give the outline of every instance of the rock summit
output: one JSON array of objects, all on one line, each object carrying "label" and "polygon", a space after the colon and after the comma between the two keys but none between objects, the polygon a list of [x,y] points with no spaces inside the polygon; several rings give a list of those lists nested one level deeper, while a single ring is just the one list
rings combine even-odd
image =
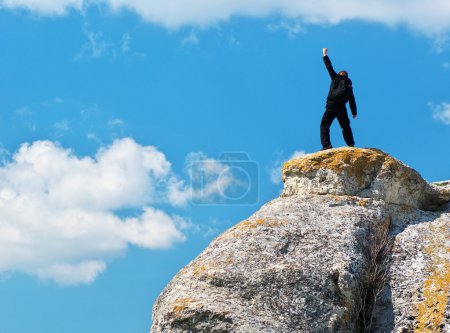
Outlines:
[{"label": "rock summit", "polygon": [[282,171],[284,190],[282,195],[266,204],[254,214],[217,237],[201,254],[178,273],[160,295],[154,305],[151,333],[266,333],[385,332],[405,333],[450,332],[450,182],[428,183],[416,171],[380,150],[375,149],[339,148],[311,154],[285,162]]}]

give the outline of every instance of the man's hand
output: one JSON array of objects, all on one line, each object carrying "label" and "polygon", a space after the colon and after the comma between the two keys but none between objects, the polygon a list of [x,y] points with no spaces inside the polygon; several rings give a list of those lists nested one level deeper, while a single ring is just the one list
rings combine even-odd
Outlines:
[{"label": "man's hand", "polygon": [[323,48],[323,55],[324,57],[327,56],[327,48]]},{"label": "man's hand", "polygon": [[357,115],[353,115],[353,119],[356,119],[357,117]]}]

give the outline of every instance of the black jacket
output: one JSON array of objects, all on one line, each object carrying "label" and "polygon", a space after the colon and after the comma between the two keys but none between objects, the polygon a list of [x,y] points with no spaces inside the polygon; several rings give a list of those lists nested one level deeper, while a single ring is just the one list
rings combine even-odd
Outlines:
[{"label": "black jacket", "polygon": [[[331,62],[328,56],[324,56],[323,59],[332,81],[331,80],[330,90],[327,99],[327,107],[345,108],[345,103],[335,101],[332,97],[332,92],[339,84],[343,77],[336,73],[332,66]],[[357,108],[354,95],[352,89],[348,100],[352,114],[355,115],[357,114]],[[351,79],[347,79],[350,81],[350,87],[351,85]]]}]

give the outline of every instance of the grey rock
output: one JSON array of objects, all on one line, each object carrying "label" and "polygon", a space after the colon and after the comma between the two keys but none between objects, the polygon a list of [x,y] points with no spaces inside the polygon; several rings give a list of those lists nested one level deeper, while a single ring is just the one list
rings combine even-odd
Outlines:
[{"label": "grey rock", "polygon": [[282,173],[285,184],[284,196],[304,193],[325,194],[348,195],[363,197],[379,198],[390,204],[406,205],[425,210],[439,210],[450,201],[450,187],[447,182],[432,184],[427,183],[418,172],[378,149],[339,148],[308,155],[287,162],[283,167]]},{"label": "grey rock", "polygon": [[450,211],[438,213],[415,212],[413,222],[395,236],[395,241],[391,252],[392,262],[389,269],[390,277],[386,289],[390,289],[394,324],[392,331],[397,333],[408,332],[450,332]]},{"label": "grey rock", "polygon": [[154,303],[151,333],[212,332],[234,332],[238,333],[281,332],[449,332],[450,254],[450,211],[445,210],[450,199],[450,188],[445,184],[429,184],[415,171],[381,151],[370,149],[343,148],[313,154],[287,162],[283,168],[284,194],[268,203],[246,220],[239,223],[215,239],[200,255],[177,274]]}]

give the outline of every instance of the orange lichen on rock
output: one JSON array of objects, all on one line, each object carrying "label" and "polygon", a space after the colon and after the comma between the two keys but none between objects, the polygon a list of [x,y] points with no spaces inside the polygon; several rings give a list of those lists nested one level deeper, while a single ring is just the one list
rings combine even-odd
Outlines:
[{"label": "orange lichen on rock", "polygon": [[243,221],[239,223],[229,230],[218,237],[217,237],[215,241],[219,241],[223,239],[230,238],[238,237],[243,234],[258,227],[269,227],[273,228],[281,225],[287,221],[275,219],[249,219]]},{"label": "orange lichen on rock", "polygon": [[360,199],[356,201],[356,204],[359,206],[363,207],[367,207],[370,201],[369,199]]},{"label": "orange lichen on rock", "polygon": [[233,228],[233,230],[238,230],[242,231],[244,230],[253,229],[257,227],[265,224],[265,220],[261,219],[256,219],[254,220],[246,220],[240,223]]},{"label": "orange lichen on rock", "polygon": [[433,333],[442,332],[441,326],[444,322],[445,318],[445,311],[447,304],[450,291],[450,263],[447,263],[442,269],[433,273],[424,283],[423,300],[422,302],[418,304],[418,309],[417,326],[414,332],[421,333]]},{"label": "orange lichen on rock", "polygon": [[380,170],[382,167],[386,169],[395,169],[400,167],[401,163],[387,154],[377,149],[347,148],[339,148],[320,152],[293,159],[284,163],[282,170],[283,180],[290,175],[301,174],[309,174],[317,171],[321,169],[328,169],[337,174],[344,174],[348,177],[356,178],[359,184],[363,183],[368,171],[373,170]]},{"label": "orange lichen on rock", "polygon": [[219,264],[209,261],[207,262],[195,262],[181,269],[177,274],[177,276],[181,276],[185,275],[193,277],[198,279],[207,278],[212,278],[213,274],[213,270],[217,268]]},{"label": "orange lichen on rock", "polygon": [[433,262],[430,268],[430,274],[424,282],[423,289],[423,299],[418,305],[418,314],[416,320],[416,324],[415,333],[434,333],[443,332],[442,327],[445,320],[445,312],[450,296],[450,261],[448,258],[450,254],[450,248],[445,248],[446,240],[450,239],[450,231],[446,228],[447,224],[444,223],[441,228],[436,228],[433,233],[435,237],[431,240],[431,244],[425,248],[425,252],[433,258]]},{"label": "orange lichen on rock", "polygon": [[193,309],[198,308],[203,306],[199,304],[197,300],[190,298],[177,298],[173,303],[172,312],[174,316],[179,316],[185,311],[189,309]]},{"label": "orange lichen on rock", "polygon": [[205,277],[210,278],[213,276],[213,270],[217,268],[218,264],[214,262],[210,261],[206,262],[200,262],[192,264],[191,269],[193,276],[197,278],[201,277]]}]

